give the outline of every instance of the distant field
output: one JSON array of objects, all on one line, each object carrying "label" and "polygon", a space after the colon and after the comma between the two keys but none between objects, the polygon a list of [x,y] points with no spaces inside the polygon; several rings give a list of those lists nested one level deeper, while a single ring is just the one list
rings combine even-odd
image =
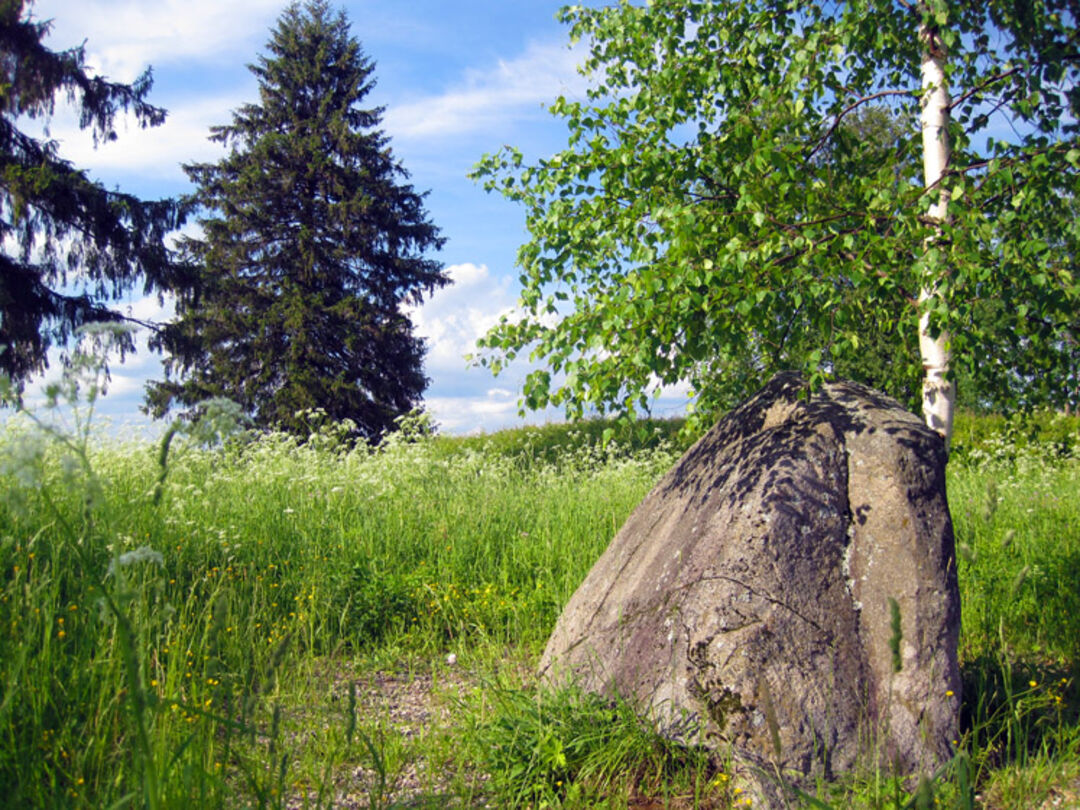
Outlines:
[{"label": "distant field", "polygon": [[[538,696],[528,675],[560,609],[623,520],[689,441],[673,422],[641,424],[603,445],[604,423],[516,431],[469,439],[392,439],[376,451],[343,447],[329,430],[306,445],[275,435],[206,450],[177,440],[162,478],[157,446],[41,439],[16,420],[0,436],[0,791],[11,807],[109,807],[462,806],[628,806],[648,794],[676,807],[737,807],[738,794],[718,766],[649,736],[632,716],[577,696]],[[950,500],[960,549],[966,737],[963,763],[933,786],[937,799],[949,806],[1027,807],[1077,793],[1080,774],[1077,668],[1080,657],[1080,461],[1072,443],[1077,421],[1044,417],[1025,426],[965,416],[949,473]],[[838,806],[902,807],[908,796],[882,774],[870,774],[840,788],[823,788],[818,800]]]}]

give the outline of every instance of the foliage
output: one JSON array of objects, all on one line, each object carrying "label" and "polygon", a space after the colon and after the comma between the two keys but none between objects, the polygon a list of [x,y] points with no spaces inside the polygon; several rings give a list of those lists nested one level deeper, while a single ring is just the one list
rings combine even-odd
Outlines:
[{"label": "foliage", "polygon": [[[20,119],[49,120],[59,96],[74,105],[81,129],[89,129],[95,143],[114,140],[116,115],[131,112],[141,127],[162,125],[166,112],[146,102],[152,83],[149,69],[130,85],[111,82],[88,71],[83,46],[57,52],[43,45],[51,24],[32,18],[32,3],[25,0],[0,1],[0,243],[0,371],[8,374],[17,385],[46,366],[49,346],[65,343],[80,324],[121,320],[125,317],[107,303],[141,281],[146,292],[168,290],[185,275],[164,246],[164,236],[182,223],[182,208],[172,201],[146,202],[118,191],[111,191],[59,156],[57,142],[28,135],[20,129]],[[134,348],[130,333],[121,346],[126,351]]]},{"label": "foliage", "polygon": [[[624,1],[612,6],[564,8],[571,39],[589,47],[582,71],[594,81],[585,100],[558,98],[550,110],[568,126],[567,149],[534,162],[512,147],[483,158],[474,173],[487,187],[524,206],[531,239],[518,253],[523,288],[520,313],[503,319],[483,340],[481,360],[495,370],[524,351],[547,365],[526,377],[523,406],[563,405],[571,417],[599,408],[633,415],[660,386],[689,382],[699,409],[712,413],[756,388],[777,369],[800,366],[815,381],[836,372],[859,374],[868,328],[881,336],[873,353],[887,358],[891,346],[899,367],[881,376],[887,381],[911,376],[921,289],[937,290],[926,305],[933,333],[950,332],[957,376],[980,403],[1016,406],[1076,403],[1078,285],[1073,273],[1080,229],[1074,211],[1080,177],[1075,118],[1078,111],[1076,14],[1061,0],[915,3],[871,0],[845,2],[661,0],[644,5]],[[925,251],[936,224],[926,213],[941,189],[924,190],[919,165],[920,25],[936,28],[948,51],[953,159],[943,183],[951,199],[941,238]],[[860,138],[849,122],[876,103],[904,124],[884,154],[879,139]]]},{"label": "foliage", "polygon": [[[173,722],[200,723],[202,733],[224,737],[224,757],[232,757],[235,731],[253,731],[256,696],[250,693],[235,716],[222,701],[220,651],[229,605],[223,593],[213,599],[201,631],[202,671],[210,698],[192,701],[189,689],[164,699],[145,655],[149,637],[167,638],[177,610],[164,596],[161,580],[163,553],[133,538],[115,537],[114,513],[104,508],[109,495],[92,459],[91,424],[94,406],[106,380],[105,361],[126,335],[116,325],[81,326],[82,340],[66,363],[62,378],[47,391],[47,409],[53,411],[64,402],[75,424],[71,431],[54,419],[19,409],[35,430],[15,437],[15,452],[0,459],[0,467],[17,485],[2,504],[5,529],[42,519],[44,526],[24,541],[4,534],[0,546],[6,574],[0,601],[12,617],[0,639],[0,648],[9,659],[0,711],[6,744],[0,759],[0,777],[7,801],[28,806],[84,806],[88,780],[107,763],[120,769],[113,787],[128,791],[119,803],[137,802],[150,810],[175,805],[180,797],[219,792],[224,783],[188,750],[199,731],[188,733],[186,740],[170,740],[161,733]],[[60,755],[42,762],[41,779],[19,779],[17,751]],[[261,677],[249,676],[245,685],[254,692],[272,681],[281,658],[277,656]],[[107,732],[119,741],[114,752],[101,739],[79,740],[86,731]],[[168,456],[163,443],[158,488],[164,483]],[[205,436],[207,428],[191,425],[182,432]],[[36,490],[33,497],[18,497],[23,489]],[[195,662],[188,649],[188,679]]]},{"label": "foliage", "polygon": [[1080,416],[1045,410],[1026,411],[1008,415],[961,410],[957,415],[950,458],[954,460],[983,462],[993,459],[1016,458],[1017,453],[1034,452],[1048,464],[1053,465],[1055,455],[1064,458],[1074,455],[1077,449],[1077,438],[1080,434]]},{"label": "foliage", "polygon": [[[143,443],[120,445],[91,433],[87,409],[78,409],[76,441],[49,419],[12,418],[0,434],[0,684],[0,789],[9,800],[25,806],[99,807],[148,791],[163,806],[282,806],[287,779],[327,779],[328,769],[347,755],[383,763],[399,743],[356,728],[351,742],[329,728],[325,755],[298,765],[281,745],[287,718],[274,705],[300,696],[279,686],[280,675],[345,648],[436,651],[452,643],[540,644],[580,574],[580,561],[598,555],[603,541],[671,460],[669,455],[599,462],[591,453],[558,469],[541,464],[531,468],[476,451],[461,451],[449,465],[435,453],[435,440],[389,438],[375,451],[365,445],[301,440],[286,434],[255,434],[204,445],[214,426],[183,428],[167,456],[168,476],[162,480],[159,449]],[[129,701],[137,699],[147,741],[139,743],[128,719]],[[94,389],[81,388],[79,403],[94,399],[101,383],[99,365]],[[133,642],[126,652],[116,628],[128,621]],[[141,763],[153,766],[157,789],[146,786]],[[100,601],[106,591],[117,593],[117,614]],[[378,794],[391,780],[385,773],[371,788]],[[77,389],[58,387],[58,401]]]},{"label": "foliage", "polygon": [[470,450],[502,456],[529,467],[541,464],[564,465],[579,465],[587,452],[598,460],[609,460],[620,457],[641,456],[648,452],[683,452],[700,436],[702,431],[691,429],[683,418],[661,419],[644,419],[629,423],[614,419],[594,418],[571,423],[554,423],[501,430],[495,433],[464,436],[439,436],[435,438],[435,452],[443,453],[450,459]]},{"label": "foliage", "polygon": [[410,630],[424,611],[423,584],[420,575],[415,572],[383,571],[374,570],[371,560],[354,563],[348,583],[338,592],[343,615],[342,630],[343,634],[356,638],[366,645],[379,644],[386,636]]},{"label": "foliage", "polygon": [[323,0],[291,5],[281,16],[263,55],[251,69],[259,83],[260,102],[240,107],[230,124],[212,128],[212,139],[232,148],[217,164],[195,164],[184,167],[198,189],[190,201],[203,209],[203,235],[182,241],[183,254],[200,268],[197,283],[178,299],[176,321],[166,326],[152,344],[166,351],[166,380],[150,384],[148,402],[154,415],[221,395],[239,402],[257,425],[308,434],[301,412],[322,409],[333,421],[353,420],[359,434],[373,439],[392,427],[394,418],[414,408],[427,382],[422,372],[423,346],[402,308],[449,281],[439,264],[422,255],[443,242],[423,210],[423,197],[402,181],[408,174],[393,158],[386,138],[378,128],[383,110],[359,106],[374,86],[373,65],[351,34],[343,13],[332,14]]}]

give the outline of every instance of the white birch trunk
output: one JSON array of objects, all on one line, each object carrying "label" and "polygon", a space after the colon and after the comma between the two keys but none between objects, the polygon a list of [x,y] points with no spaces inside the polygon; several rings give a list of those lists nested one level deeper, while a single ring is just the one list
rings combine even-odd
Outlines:
[{"label": "white birch trunk", "polygon": [[[935,30],[924,25],[919,32],[924,49],[921,70],[923,93],[921,104],[921,125],[923,148],[924,182],[927,189],[933,186],[944,176],[950,157],[948,130],[950,100],[944,69],[945,53]],[[942,435],[947,445],[951,439],[955,401],[955,386],[947,377],[950,366],[950,335],[943,330],[935,340],[929,332],[929,315],[923,310],[919,323],[919,342],[924,371],[922,410],[928,426]],[[943,223],[948,215],[949,194],[943,187],[937,200],[928,211],[930,218],[938,223]],[[938,292],[935,279],[924,279],[919,295],[920,308]]]}]

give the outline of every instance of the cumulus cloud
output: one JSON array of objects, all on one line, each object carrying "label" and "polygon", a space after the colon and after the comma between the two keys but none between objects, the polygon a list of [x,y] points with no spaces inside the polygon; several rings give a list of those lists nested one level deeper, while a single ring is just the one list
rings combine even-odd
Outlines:
[{"label": "cumulus cloud", "polygon": [[[237,54],[254,53],[281,9],[280,0],[248,0],[224,3],[219,0],[159,0],[153,4],[138,0],[37,0],[32,10],[36,19],[53,21],[53,29],[45,44],[58,51],[85,43],[86,61],[92,73],[129,83],[149,66],[183,74],[194,66],[198,71],[198,95],[171,99],[156,87],[148,100],[169,110],[165,125],[142,130],[131,115],[117,120],[118,141],[94,146],[89,132],[79,130],[73,109],[61,101],[48,127],[49,136],[59,142],[61,155],[79,167],[111,175],[117,171],[176,181],[185,181],[180,162],[212,162],[222,155],[221,146],[208,140],[210,126],[230,122],[232,110],[252,97],[253,78],[237,70]],[[41,122],[21,122],[28,133],[41,134]]]},{"label": "cumulus cloud", "polygon": [[524,419],[518,415],[519,390],[529,366],[523,359],[509,365],[497,378],[493,378],[489,370],[469,365],[464,357],[476,351],[476,341],[504,315],[512,312],[517,304],[517,291],[509,278],[495,276],[484,264],[464,263],[446,268],[454,283],[437,292],[426,302],[409,313],[418,334],[426,340],[428,347],[424,369],[433,382],[423,400],[444,432],[456,433],[482,430],[488,432],[512,425],[544,421],[553,417],[550,413],[530,414]]},{"label": "cumulus cloud", "polygon": [[567,48],[564,44],[532,43],[521,56],[511,60],[500,60],[487,71],[469,70],[460,84],[442,94],[391,107],[385,115],[386,130],[396,138],[428,138],[482,131],[504,125],[508,117],[520,116],[531,111],[539,113],[543,104],[553,102],[558,95],[585,95],[586,80],[575,69],[584,56],[581,48]]},{"label": "cumulus cloud", "polygon": [[[76,116],[70,109],[58,108],[56,116],[48,123],[48,135],[58,143],[61,156],[80,168],[96,172],[123,172],[136,173],[166,180],[186,180],[180,163],[214,162],[225,153],[222,146],[209,140],[210,126],[230,123],[232,111],[244,102],[239,94],[230,94],[172,105],[165,123],[158,127],[142,129],[133,119],[117,122],[118,140],[94,145],[90,133],[79,129]],[[28,122],[24,129],[35,134],[42,128],[35,122]]]},{"label": "cumulus cloud", "polygon": [[469,396],[451,397],[425,397],[425,406],[434,416],[441,432],[453,434],[471,434],[490,433],[507,428],[549,423],[562,420],[562,413],[551,408],[542,411],[528,412],[523,416],[519,413],[518,397],[516,393],[500,388],[491,388]]},{"label": "cumulus cloud", "polygon": [[452,434],[480,430],[481,424],[489,432],[503,426],[519,422],[516,397],[506,396],[504,392],[496,394],[489,390],[486,395],[482,392],[475,396],[451,397],[443,397],[433,396],[425,398],[425,407],[433,414],[441,431]]},{"label": "cumulus cloud", "polygon": [[[464,263],[450,266],[446,270],[453,283],[438,291],[427,301],[409,312],[417,334],[426,339],[428,346],[425,365],[429,375],[464,373],[467,367],[465,356],[474,352],[477,339],[487,332],[501,316],[511,311],[516,303],[516,292],[511,289],[511,281],[507,278],[496,278],[485,264]],[[490,375],[485,370],[483,374],[490,380]]]},{"label": "cumulus cloud", "polygon": [[52,19],[54,23],[49,45],[57,50],[86,42],[87,61],[98,73],[119,81],[130,82],[149,65],[161,65],[173,62],[219,58],[248,42],[263,40],[282,7],[280,0],[245,0],[241,2],[214,0],[158,0],[152,3],[141,0],[37,0],[33,15],[40,20]]}]

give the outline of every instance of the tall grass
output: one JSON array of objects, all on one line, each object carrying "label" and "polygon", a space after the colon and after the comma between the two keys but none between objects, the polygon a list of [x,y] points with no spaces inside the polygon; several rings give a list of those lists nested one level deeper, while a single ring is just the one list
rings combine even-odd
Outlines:
[{"label": "tall grass", "polygon": [[[528,669],[564,604],[629,512],[675,459],[672,425],[655,425],[602,442],[604,427],[556,428],[465,440],[426,437],[413,421],[377,448],[350,446],[328,425],[302,443],[284,435],[240,435],[205,446],[209,434],[184,427],[168,447],[107,439],[88,428],[97,378],[65,393],[81,402],[80,419],[62,430],[10,418],[0,436],[0,795],[12,807],[283,807],[287,800],[328,807],[339,762],[367,762],[369,806],[389,805],[394,771],[411,754],[380,718],[363,717],[353,698],[327,706],[302,745],[295,719],[312,696],[304,684],[318,661],[356,669],[401,661],[434,661],[455,650],[493,678],[498,659],[524,655]],[[1080,640],[1080,463],[1064,444],[1017,443],[990,438],[970,447],[949,467],[949,488],[961,558],[965,731],[962,763],[934,787],[938,800],[964,807],[977,790],[1003,807],[1051,790],[1080,760],[1075,682]],[[459,708],[466,741],[446,744],[440,767],[465,773],[485,763],[494,772],[488,782],[460,779],[461,791],[445,801],[596,806],[611,779],[620,779],[615,807],[637,789],[690,797],[692,806],[729,806],[737,797],[715,765],[666,747],[620,707],[498,688]],[[837,806],[895,807],[897,788],[869,778],[847,786]]]},{"label": "tall grass", "polygon": [[302,444],[285,435],[242,436],[209,448],[175,439],[163,480],[159,447],[94,438],[84,429],[88,407],[74,433],[45,434],[27,420],[10,420],[0,441],[5,496],[0,505],[0,792],[18,807],[188,804],[271,806],[281,801],[289,762],[278,739],[283,673],[319,656],[360,654],[381,647],[406,652],[439,651],[465,642],[538,647],[587,566],[672,458],[664,449],[635,454],[588,444],[550,464],[468,446],[449,454],[441,444],[401,432],[374,449],[341,443],[330,428]]}]

